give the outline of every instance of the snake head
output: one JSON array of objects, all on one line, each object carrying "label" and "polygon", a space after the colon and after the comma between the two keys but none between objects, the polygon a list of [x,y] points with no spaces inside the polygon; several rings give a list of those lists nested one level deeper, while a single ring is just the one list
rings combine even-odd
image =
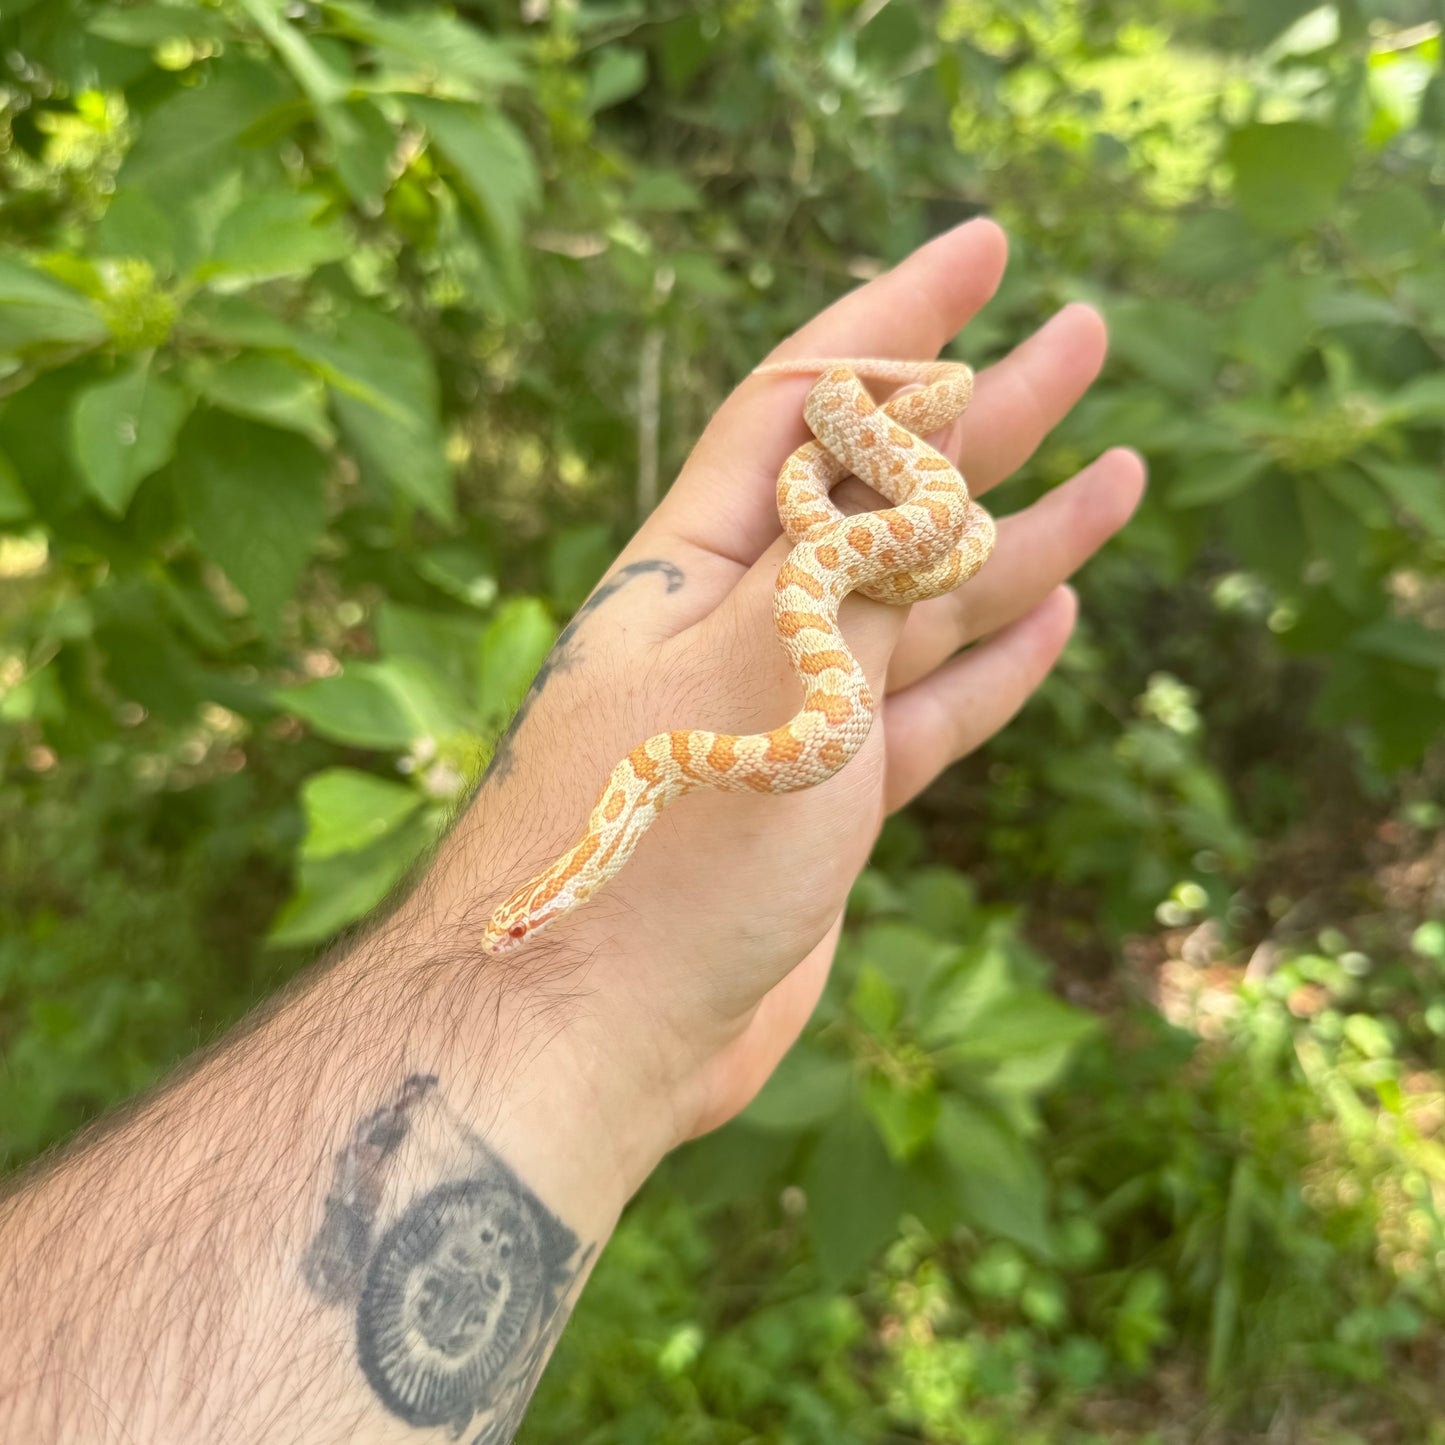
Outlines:
[{"label": "snake head", "polygon": [[489,920],[484,933],[482,945],[485,952],[496,955],[512,951],[567,910],[553,899],[537,896],[543,892],[535,883],[530,883],[500,906]]}]

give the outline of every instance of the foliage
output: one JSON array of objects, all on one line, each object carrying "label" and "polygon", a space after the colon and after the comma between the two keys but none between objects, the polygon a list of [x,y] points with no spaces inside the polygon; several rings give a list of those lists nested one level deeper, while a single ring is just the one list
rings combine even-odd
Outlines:
[{"label": "foliage", "polygon": [[816,1026],[742,1121],[678,1159],[621,1229],[537,1407],[536,1438],[1149,1440],[1159,1418],[1245,1427],[1311,1409],[1300,1438],[1355,1440],[1388,1382],[1399,1439],[1427,1438],[1415,1391],[1438,1347],[1439,1155],[1441,894],[1424,885],[1445,793],[1430,747],[1445,716],[1445,543],[1440,14],[1423,0],[869,3],[768,0],[476,3],[10,0],[0,36],[0,759],[4,759],[0,1142],[15,1163],[144,1084],[387,894],[466,792],[554,638],[732,382],[785,330],[948,223],[989,210],[1014,236],[1011,273],[960,353],[987,364],[1068,299],[1100,304],[1114,337],[1111,367],[1004,504],[1022,506],[1116,441],[1145,451],[1154,480],[1143,514],[1083,579],[1085,625],[1038,704],[884,836]]},{"label": "foliage", "polygon": [[[1445,1242],[1445,1153],[1436,1136],[1445,1083],[1401,1054],[1402,1031],[1361,1008],[1401,997],[1427,957],[1374,960],[1328,935],[1319,951],[1291,953],[1258,982],[1218,984],[1171,1008],[1173,1023],[1151,1008],[1128,1008],[1105,1030],[1079,1028],[1082,1016],[1024,986],[1008,987],[1000,958],[1028,956],[1007,916],[981,917],[957,877],[944,871],[894,884],[872,873],[860,882],[851,966],[840,971],[790,1075],[722,1133],[692,1146],[647,1190],[600,1265],[533,1410],[530,1439],[858,1441],[902,1437],[944,1441],[1153,1442],[1176,1438],[1158,1423],[1231,1414],[1248,1430],[1297,1411],[1297,1439],[1364,1440],[1388,1395],[1395,1440],[1438,1439],[1434,1373],[1408,1371],[1412,1352],[1431,1360],[1428,1322],[1445,1308],[1435,1262]],[[892,937],[895,977],[926,987],[938,971],[974,1005],[990,968],[997,994],[975,1017],[1050,1019],[1001,1065],[1003,1091],[1031,1124],[1006,1173],[991,1135],[948,1128],[952,1107],[978,1108],[978,1077],[939,1071],[935,1134],[910,1159],[938,1147],[947,1184],[929,1186],[916,1166],[890,1182],[886,1163],[918,1087],[882,1061],[868,964],[877,901],[894,895],[908,907],[907,945]],[[850,1168],[819,1167],[836,1115],[836,1077],[819,1066],[831,1042],[872,1119],[850,1139]],[[861,1231],[877,1218],[872,1247],[839,1260],[839,1231]],[[1074,1058],[1067,1090],[1049,1092],[1046,1056]],[[1008,1026],[977,1034],[1003,1052]],[[901,1101],[877,1108],[880,1076]],[[979,939],[959,971],[957,937]]]}]

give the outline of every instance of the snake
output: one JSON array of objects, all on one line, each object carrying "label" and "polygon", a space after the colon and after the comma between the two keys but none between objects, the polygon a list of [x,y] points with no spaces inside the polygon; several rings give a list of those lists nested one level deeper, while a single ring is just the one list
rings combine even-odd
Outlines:
[{"label": "snake", "polygon": [[[814,437],[787,456],[776,481],[779,517],[792,546],[778,571],[773,593],[773,627],[804,695],[793,718],[767,732],[737,735],[692,728],[663,731],[640,743],[610,772],[579,841],[497,907],[484,930],[483,949],[494,954],[516,948],[592,897],[622,869],[649,828],[668,804],[699,788],[745,794],[786,793],[815,786],[837,774],[865,743],[878,703],[838,624],[839,605],[853,591],[885,604],[904,606],[945,594],[975,575],[993,550],[996,526],[986,511],[971,500],[965,480],[953,462],[925,441],[963,413],[973,395],[973,372],[965,363],[950,361],[796,359],[770,362],[755,369],[754,376],[817,375],[805,398],[804,417]],[[829,495],[838,482],[855,475],[893,505],[874,511],[845,515]],[[871,396],[863,377],[906,387],[881,404]]]}]

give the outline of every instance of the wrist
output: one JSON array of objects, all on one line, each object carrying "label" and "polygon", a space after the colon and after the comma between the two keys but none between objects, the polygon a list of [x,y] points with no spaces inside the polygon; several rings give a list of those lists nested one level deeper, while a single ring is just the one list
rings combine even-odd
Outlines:
[{"label": "wrist", "polygon": [[631,973],[634,960],[619,960],[600,930],[571,928],[563,938],[546,938],[505,961],[482,954],[474,944],[475,909],[448,909],[429,879],[401,911],[339,967],[362,977],[386,977],[400,985],[393,1016],[404,1025],[396,1040],[394,1073],[435,1075],[470,1123],[562,1216],[591,1233],[603,1234],[666,1153],[690,1135],[684,1071],[661,1031],[619,997],[615,982]]}]

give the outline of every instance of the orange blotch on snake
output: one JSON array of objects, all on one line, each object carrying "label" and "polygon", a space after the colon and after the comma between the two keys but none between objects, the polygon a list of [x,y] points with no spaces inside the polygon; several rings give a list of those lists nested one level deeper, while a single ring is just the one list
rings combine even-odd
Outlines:
[{"label": "orange blotch on snake", "polygon": [[646,744],[639,744],[629,755],[628,760],[637,776],[644,782],[656,782],[660,780],[659,764],[653,760],[647,750]]},{"label": "orange blotch on snake", "polygon": [[791,562],[785,562],[779,572],[776,585],[780,589],[795,585],[812,597],[821,599],[826,591],[824,584],[808,572]]},{"label": "orange blotch on snake", "polygon": [[782,638],[789,639],[808,629],[827,632],[833,632],[834,628],[828,619],[818,614],[795,611],[782,612],[776,619],[776,629]]},{"label": "orange blotch on snake", "polygon": [[849,697],[833,693],[820,693],[805,699],[805,710],[818,712],[824,715],[829,723],[836,726],[848,720],[855,713],[855,705]]},{"label": "orange blotch on snake", "polygon": [[823,765],[833,770],[840,768],[847,759],[847,751],[845,747],[840,741],[833,739],[823,743],[818,750],[818,756]]},{"label": "orange blotch on snake", "polygon": [[674,730],[669,735],[671,755],[685,776],[696,778],[697,774],[693,760],[691,748],[692,733],[687,730]]},{"label": "orange blotch on snake", "polygon": [[839,553],[837,547],[830,544],[818,546],[815,555],[820,563],[829,570],[835,570],[839,563]]},{"label": "orange blotch on snake", "polygon": [[714,770],[725,773],[734,766],[736,759],[735,738],[729,735],[718,735],[708,753],[708,763]]},{"label": "orange blotch on snake", "polygon": [[847,534],[847,541],[860,555],[867,556],[873,547],[873,536],[871,531],[867,526],[860,525],[851,528]]},{"label": "orange blotch on snake", "polygon": [[890,533],[896,540],[903,541],[913,536],[916,529],[914,525],[908,518],[897,512],[887,515],[886,524]]},{"label": "orange blotch on snake", "polygon": [[830,669],[849,670],[853,667],[853,656],[849,653],[840,649],[805,653],[798,663],[799,670],[808,675],[815,676]]},{"label": "orange blotch on snake", "polygon": [[791,730],[790,726],[785,725],[768,733],[768,747],[764,757],[767,761],[783,763],[795,762],[802,755],[803,747],[802,741]]},{"label": "orange blotch on snake", "polygon": [[626,795],[620,788],[610,793],[606,801],[604,816],[608,822],[615,822],[622,812],[626,804]]},{"label": "orange blotch on snake", "polygon": [[913,435],[904,429],[890,424],[888,436],[890,441],[896,447],[913,448],[916,440]]},{"label": "orange blotch on snake", "polygon": [[589,832],[577,846],[567,864],[560,874],[557,882],[564,883],[576,876],[596,852],[600,844],[598,834]]}]

